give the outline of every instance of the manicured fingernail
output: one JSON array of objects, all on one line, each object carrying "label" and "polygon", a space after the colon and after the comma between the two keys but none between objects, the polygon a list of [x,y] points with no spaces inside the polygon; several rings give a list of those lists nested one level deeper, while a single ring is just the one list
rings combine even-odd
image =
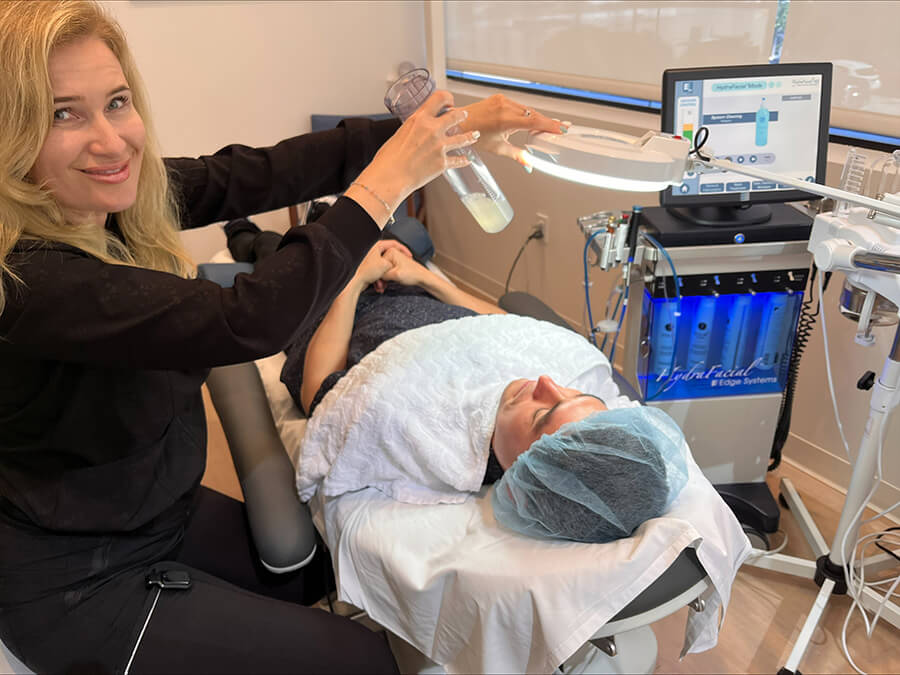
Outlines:
[{"label": "manicured fingernail", "polygon": [[476,141],[479,137],[480,139],[480,131],[476,130],[472,132],[472,136]]},{"label": "manicured fingernail", "polygon": [[533,168],[530,164],[524,163],[522,163],[524,170],[525,168],[526,173],[530,174],[533,172]]},{"label": "manicured fingernail", "polygon": [[568,132],[568,127],[564,126],[565,125],[560,125],[560,132],[564,134]]}]

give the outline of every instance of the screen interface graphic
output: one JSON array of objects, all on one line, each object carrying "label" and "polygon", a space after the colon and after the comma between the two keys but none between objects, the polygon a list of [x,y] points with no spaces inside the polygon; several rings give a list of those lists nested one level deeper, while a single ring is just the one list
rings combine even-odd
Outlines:
[{"label": "screen interface graphic", "polygon": [[[675,133],[692,140],[700,126],[709,128],[708,147],[720,158],[813,183],[816,174],[822,75],[783,75],[779,76],[675,81]],[[714,195],[791,189],[788,185],[750,178],[729,171],[686,172],[682,185],[671,188],[674,195]]]}]

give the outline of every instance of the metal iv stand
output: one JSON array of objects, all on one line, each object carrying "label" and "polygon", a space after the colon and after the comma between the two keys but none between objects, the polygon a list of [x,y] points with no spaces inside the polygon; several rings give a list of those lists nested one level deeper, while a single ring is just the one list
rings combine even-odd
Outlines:
[{"label": "metal iv stand", "polygon": [[[790,480],[782,478],[780,495],[794,515],[817,558],[815,562],[780,554],[773,554],[748,560],[746,564],[815,580],[820,590],[785,666],[779,670],[779,675],[794,675],[833,592],[843,594],[848,591],[844,568],[849,556],[843,544],[852,542],[851,552],[856,548],[860,515],[873,485],[884,426],[891,411],[900,401],[900,327],[898,327],[891,351],[886,360],[881,374],[874,384],[868,419],[854,464],[849,488],[842,509],[837,531],[830,550]],[[730,170],[750,176],[771,179],[823,196],[838,199],[870,210],[866,219],[861,222],[821,213],[815,220],[808,247],[814,254],[817,267],[822,271],[837,269],[864,280],[868,291],[865,306],[870,313],[877,293],[897,304],[900,295],[896,278],[891,276],[900,274],[900,257],[897,253],[897,239],[893,234],[885,237],[882,226],[895,233],[900,227],[900,195],[882,195],[882,199],[876,199],[739,165],[726,160],[701,158],[695,161],[696,166]],[[865,587],[857,600],[867,609],[881,607],[881,617],[900,629],[900,607]],[[873,574],[896,564],[896,558],[887,553],[866,561],[864,569]],[[867,331],[862,317],[859,328]]]},{"label": "metal iv stand", "polygon": [[[779,675],[789,675],[800,672],[798,668],[832,593],[844,594],[848,591],[843,567],[849,558],[843,542],[852,543],[851,551],[855,548],[859,526],[858,514],[862,511],[874,481],[877,460],[884,427],[892,409],[900,403],[900,326],[898,326],[891,349],[879,377],[875,381],[870,404],[870,411],[854,466],[850,483],[835,536],[830,550],[789,479],[781,480],[781,495],[799,524],[817,558],[814,562],[777,553],[748,560],[746,564],[815,580],[820,590],[798,638],[784,667],[779,670]],[[850,256],[853,267],[900,274],[900,257],[860,251]],[[896,627],[900,627],[900,607],[894,602],[886,601],[873,590],[865,587],[858,600],[865,608],[873,611],[881,605],[881,616]],[[881,554],[865,564],[866,573],[875,573],[896,564],[896,559],[888,554]]]}]

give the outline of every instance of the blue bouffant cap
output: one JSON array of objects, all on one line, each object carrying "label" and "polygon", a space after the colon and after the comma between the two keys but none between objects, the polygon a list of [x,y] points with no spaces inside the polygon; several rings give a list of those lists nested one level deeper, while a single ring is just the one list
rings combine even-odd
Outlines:
[{"label": "blue bouffant cap", "polygon": [[664,514],[686,483],[688,476],[683,435],[673,420],[657,408],[638,406],[594,413],[585,419],[563,425],[555,434],[543,436],[515,461],[494,488],[492,500],[495,517],[500,524],[522,534],[542,538],[558,538],[591,543],[603,543],[630,536],[641,523]]}]

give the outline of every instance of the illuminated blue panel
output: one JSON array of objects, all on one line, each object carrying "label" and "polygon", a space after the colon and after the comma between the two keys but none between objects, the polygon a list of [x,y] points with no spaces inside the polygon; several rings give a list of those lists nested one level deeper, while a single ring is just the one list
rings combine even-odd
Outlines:
[{"label": "illuminated blue panel", "polygon": [[799,293],[764,292],[720,295],[683,296],[681,314],[677,314],[677,300],[669,298],[646,298],[650,306],[648,334],[650,349],[645,369],[638,377],[645,400],[688,399],[783,392],[786,386],[795,330],[803,295]]}]

